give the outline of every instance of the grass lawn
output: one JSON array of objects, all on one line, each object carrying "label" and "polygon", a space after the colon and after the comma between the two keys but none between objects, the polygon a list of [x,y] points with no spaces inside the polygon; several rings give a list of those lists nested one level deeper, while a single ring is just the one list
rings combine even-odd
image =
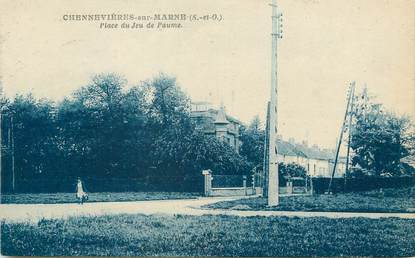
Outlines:
[{"label": "grass lawn", "polygon": [[227,201],[219,202],[209,205],[203,206],[203,208],[224,209],[255,210],[311,211],[329,211],[352,212],[415,212],[415,187],[410,188],[396,189],[384,189],[383,192],[376,191],[330,195],[297,196],[281,197],[279,206],[270,208],[266,206],[267,202],[266,198],[251,198],[232,201]]},{"label": "grass lawn", "polygon": [[2,254],[12,256],[34,255],[39,256],[69,256],[73,255],[114,256],[168,255],[173,256],[185,255],[200,256],[325,256],[338,256],[342,255],[355,256],[415,256],[415,220],[395,219],[370,219],[362,218],[340,219],[316,218],[257,217],[211,216],[182,216],[110,215],[112,216],[70,218],[66,220],[42,220],[36,224],[22,223],[1,223]]},{"label": "grass lawn", "polygon": [[[186,199],[195,198],[201,194],[195,193],[164,192],[124,192],[120,193],[116,192],[102,192],[100,193],[88,193],[89,197],[88,202],[101,202],[124,201],[158,200],[175,199]],[[64,203],[72,203],[77,201],[76,198],[75,193],[40,193],[38,194],[1,194],[1,203],[28,204],[45,203],[43,204]]]}]

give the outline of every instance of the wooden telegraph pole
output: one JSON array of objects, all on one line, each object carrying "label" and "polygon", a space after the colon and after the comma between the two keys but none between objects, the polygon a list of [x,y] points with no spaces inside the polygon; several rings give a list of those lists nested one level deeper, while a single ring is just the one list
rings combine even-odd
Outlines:
[{"label": "wooden telegraph pole", "polygon": [[12,188],[13,194],[15,191],[15,154],[14,137],[14,126],[13,115],[11,115],[10,120],[10,133],[11,131],[10,135],[11,153],[12,157],[11,155],[12,161],[11,159],[12,171]]},{"label": "wooden telegraph pole", "polygon": [[1,178],[3,174],[2,167],[2,158],[3,150],[2,133],[2,117],[3,119],[2,115],[3,111],[2,107],[0,107],[0,178]]},{"label": "wooden telegraph pole", "polygon": [[353,84],[353,86],[351,96],[351,101],[349,113],[349,117],[348,128],[347,127],[348,133],[347,145],[346,162],[345,166],[344,183],[344,187],[346,188],[347,181],[347,177],[349,172],[350,150],[351,137],[352,133],[352,121],[354,113],[353,114],[354,106],[354,94],[355,88]]},{"label": "wooden telegraph pole", "polygon": [[345,129],[346,122],[348,115],[351,115],[350,108],[353,97],[354,96],[355,82],[352,82],[349,88],[347,100],[346,109],[341,129],[340,134],[340,136],[337,145],[335,158],[332,172],[328,188],[327,193],[331,193],[332,182],[333,180],[337,165],[338,158],[344,131]]},{"label": "wooden telegraph pole", "polygon": [[271,78],[270,106],[269,123],[269,145],[268,152],[269,158],[268,174],[267,186],[268,206],[277,206],[279,203],[279,192],[278,171],[277,150],[276,146],[277,132],[277,101],[278,89],[277,85],[278,81],[277,72],[277,40],[282,38],[282,14],[277,13],[277,4],[276,0],[273,0],[271,5],[272,7],[272,35]]},{"label": "wooden telegraph pole", "polygon": [[269,122],[270,106],[270,102],[268,102],[267,105],[266,126],[265,130],[264,149],[263,168],[263,180],[262,184],[263,190],[263,194],[262,192],[263,197],[268,197],[268,181],[269,161]]}]

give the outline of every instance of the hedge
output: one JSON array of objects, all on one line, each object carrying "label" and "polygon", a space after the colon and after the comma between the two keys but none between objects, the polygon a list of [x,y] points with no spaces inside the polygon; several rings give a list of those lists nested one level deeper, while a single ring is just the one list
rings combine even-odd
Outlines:
[{"label": "hedge", "polygon": [[[415,185],[415,176],[404,176],[400,177],[371,177],[351,178],[347,178],[347,181],[343,178],[333,178],[332,185],[331,189],[333,193],[344,192],[351,192],[368,191],[383,188],[397,188],[410,187]],[[330,178],[312,178],[313,188],[315,193],[319,194],[327,192],[330,180]]]}]

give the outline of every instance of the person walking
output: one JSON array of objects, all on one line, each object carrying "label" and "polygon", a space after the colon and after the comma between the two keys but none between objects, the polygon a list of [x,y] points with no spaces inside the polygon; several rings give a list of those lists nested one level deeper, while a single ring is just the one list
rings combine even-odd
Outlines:
[{"label": "person walking", "polygon": [[88,199],[88,195],[87,194],[84,190],[83,184],[80,178],[78,177],[77,181],[76,192],[76,196],[78,200],[79,204],[81,204],[81,205]]}]

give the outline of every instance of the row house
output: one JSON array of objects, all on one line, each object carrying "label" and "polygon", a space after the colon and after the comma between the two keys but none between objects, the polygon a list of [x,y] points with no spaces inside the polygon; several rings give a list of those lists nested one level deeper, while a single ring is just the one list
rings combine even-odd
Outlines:
[{"label": "row house", "polygon": [[[289,139],[289,141],[285,141],[279,136],[277,140],[277,156],[278,162],[289,163],[294,163],[298,164],[302,166],[306,169],[309,176],[314,177],[331,177],[334,165],[334,157],[335,155],[333,150],[321,149],[315,145],[310,147],[304,142],[301,144],[295,143],[293,139]],[[346,165],[345,160],[342,156],[338,160],[334,177],[343,177],[345,173],[345,169]]]}]

